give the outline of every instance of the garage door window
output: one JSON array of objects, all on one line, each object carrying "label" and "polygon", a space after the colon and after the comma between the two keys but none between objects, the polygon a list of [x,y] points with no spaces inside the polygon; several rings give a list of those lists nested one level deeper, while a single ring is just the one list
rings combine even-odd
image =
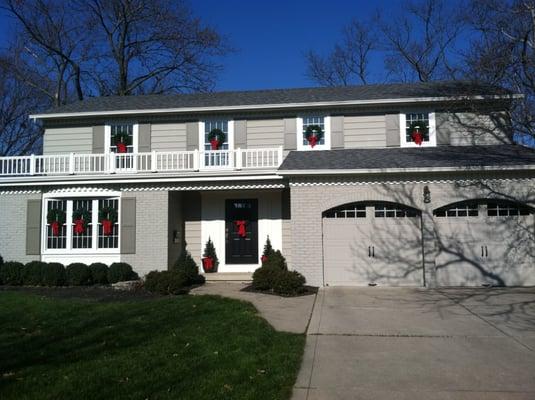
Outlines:
[{"label": "garage door window", "polygon": [[375,218],[400,218],[413,217],[417,217],[417,211],[410,208],[404,207],[397,205],[382,204],[375,205]]},{"label": "garage door window", "polygon": [[491,217],[500,216],[522,216],[529,215],[529,209],[520,205],[514,203],[504,202],[487,202],[487,216]]},{"label": "garage door window", "polygon": [[330,210],[325,213],[325,218],[366,218],[366,205],[348,205]]},{"label": "garage door window", "polygon": [[456,217],[477,217],[479,214],[479,207],[477,202],[462,202],[443,207],[438,209],[434,211],[434,216],[439,217],[455,218]]}]

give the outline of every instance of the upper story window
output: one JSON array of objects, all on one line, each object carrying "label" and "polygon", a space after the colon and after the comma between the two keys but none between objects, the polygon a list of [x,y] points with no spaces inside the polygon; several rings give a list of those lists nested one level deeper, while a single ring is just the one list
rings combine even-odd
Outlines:
[{"label": "upper story window", "polygon": [[330,116],[312,115],[307,115],[309,116],[297,117],[297,146],[298,150],[323,150],[330,149]]},{"label": "upper story window", "polygon": [[435,113],[431,112],[409,112],[400,114],[400,143],[401,147],[405,147],[436,146],[436,134]]},{"label": "upper story window", "polygon": [[206,168],[231,166],[232,156],[228,150],[233,150],[234,146],[234,123],[232,120],[220,119],[212,119],[210,120],[201,121],[200,126],[199,137],[200,149],[205,151],[204,157],[201,158],[201,167]]},{"label": "upper story window", "polygon": [[111,252],[118,252],[119,248],[119,198],[74,198],[45,199],[44,201],[43,252],[61,254],[67,252],[91,253],[100,251]]},{"label": "upper story window", "polygon": [[117,154],[132,153],[137,153],[138,124],[122,123],[120,124],[110,124],[105,126],[105,140],[106,152],[108,153],[112,152]]}]

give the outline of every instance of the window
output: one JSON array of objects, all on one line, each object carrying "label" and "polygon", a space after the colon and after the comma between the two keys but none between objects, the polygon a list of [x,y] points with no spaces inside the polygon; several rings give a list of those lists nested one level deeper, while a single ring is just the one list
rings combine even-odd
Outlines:
[{"label": "window", "polygon": [[[68,199],[45,199],[44,236],[44,253],[89,253],[101,251],[119,252],[119,198],[103,198],[99,199],[89,198],[70,198]],[[104,227],[105,222],[101,219],[99,214],[106,209],[110,211],[107,215],[110,220],[108,227]]]},{"label": "window", "polygon": [[[400,147],[417,147],[436,146],[436,133],[435,114],[432,112],[409,112],[400,114]],[[422,133],[422,141],[420,145],[416,143],[413,137],[413,133],[416,125],[421,129],[417,130]]]},{"label": "window", "polygon": [[[233,149],[233,130],[234,126],[233,121],[222,119],[215,119],[213,120],[207,120],[200,123],[200,136],[201,150],[205,150],[204,161],[204,167],[218,167],[230,165],[230,155],[228,151]],[[210,142],[210,133],[216,129],[222,131],[224,135],[224,140],[215,146]]]},{"label": "window", "polygon": [[364,204],[357,205],[351,204],[332,209],[325,212],[324,217],[327,218],[366,218],[366,205]]},{"label": "window", "polygon": [[[311,115],[300,117],[297,118],[297,146],[298,150],[323,150],[330,149],[330,116]],[[318,126],[322,132],[319,139],[314,143],[307,139],[307,128],[311,127],[313,126]]]},{"label": "window", "polygon": [[434,216],[439,217],[455,218],[456,217],[477,217],[479,214],[479,207],[477,202],[470,201],[472,202],[462,202],[449,205],[437,209],[433,212]]},{"label": "window", "polygon": [[519,204],[514,203],[510,202],[487,202],[487,216],[493,217],[498,216],[524,216],[530,214],[530,210],[526,207]]},{"label": "window", "polygon": [[393,204],[378,204],[374,206],[375,212],[375,218],[396,218],[415,217],[419,216],[417,210],[402,206]]},{"label": "window", "polygon": [[136,159],[133,153],[138,153],[138,124],[126,123],[119,124],[109,124],[105,126],[105,153],[114,153],[117,155],[115,165],[116,170],[126,169],[127,170],[135,167]]}]

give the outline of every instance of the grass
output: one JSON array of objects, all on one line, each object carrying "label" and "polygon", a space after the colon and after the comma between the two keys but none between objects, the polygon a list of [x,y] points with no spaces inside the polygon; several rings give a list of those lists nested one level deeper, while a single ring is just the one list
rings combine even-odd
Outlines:
[{"label": "grass", "polygon": [[214,296],[187,296],[102,303],[93,301],[56,299],[25,293],[0,291],[0,399],[16,399],[289,399],[300,364],[305,340],[304,335],[276,332],[266,321],[259,317],[254,307],[247,303]]}]

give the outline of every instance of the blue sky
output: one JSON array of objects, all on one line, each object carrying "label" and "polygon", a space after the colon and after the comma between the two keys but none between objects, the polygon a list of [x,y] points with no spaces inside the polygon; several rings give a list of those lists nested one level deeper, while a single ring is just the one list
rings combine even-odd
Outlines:
[{"label": "blue sky", "polygon": [[[399,8],[402,2],[395,0],[376,0],[372,1],[350,0],[285,0],[272,0],[266,1],[248,0],[189,0],[194,14],[226,36],[236,51],[220,60],[224,67],[215,90],[232,90],[299,87],[315,85],[305,76],[306,66],[304,55],[310,48],[323,53],[327,52],[341,36],[341,30],[353,17],[368,18],[378,9],[391,11]],[[4,46],[12,21],[0,14],[0,45]],[[372,63],[372,70],[382,71],[383,66],[381,61],[377,60]]]}]

